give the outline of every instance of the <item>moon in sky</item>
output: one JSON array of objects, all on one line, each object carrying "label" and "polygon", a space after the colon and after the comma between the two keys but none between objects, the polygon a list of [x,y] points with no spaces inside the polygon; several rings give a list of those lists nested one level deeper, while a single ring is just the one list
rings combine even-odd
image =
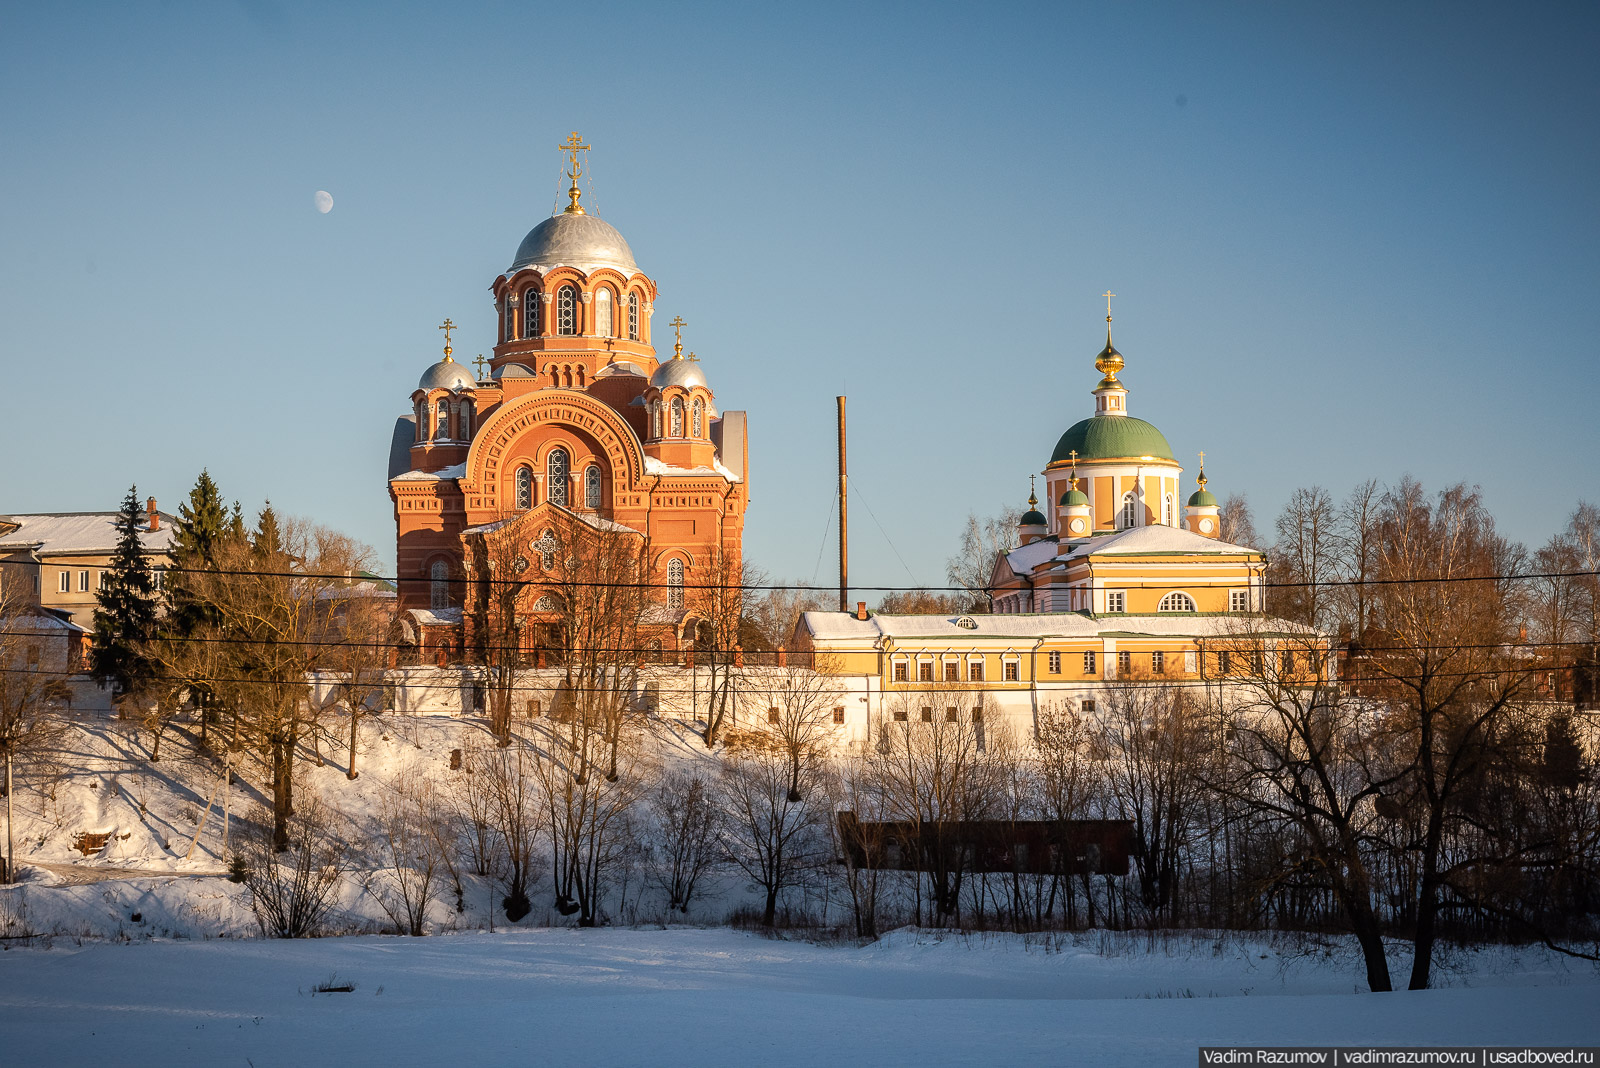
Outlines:
[{"label": "moon in sky", "polygon": [[326,214],[330,212],[333,206],[333,198],[331,194],[323,190],[317,190],[314,195],[314,206],[319,213]]}]

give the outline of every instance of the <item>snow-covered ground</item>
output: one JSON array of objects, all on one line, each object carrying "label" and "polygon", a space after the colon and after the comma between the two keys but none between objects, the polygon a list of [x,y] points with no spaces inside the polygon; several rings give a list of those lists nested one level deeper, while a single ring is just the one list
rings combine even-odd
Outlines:
[{"label": "snow-covered ground", "polygon": [[[439,1063],[563,1065],[1194,1065],[1200,1044],[1600,1044],[1600,980],[1593,968],[1526,951],[1489,950],[1452,960],[1442,989],[1377,995],[1361,993],[1357,963],[1350,954],[1290,951],[1288,941],[1089,933],[1046,948],[1014,936],[953,936],[903,930],[865,948],[772,941],[726,929],[547,929],[410,938],[366,936],[291,942],[252,940],[69,944],[0,952],[0,1062],[9,1065],[399,1065]],[[352,993],[313,994],[313,987],[333,976],[356,984]]]}]

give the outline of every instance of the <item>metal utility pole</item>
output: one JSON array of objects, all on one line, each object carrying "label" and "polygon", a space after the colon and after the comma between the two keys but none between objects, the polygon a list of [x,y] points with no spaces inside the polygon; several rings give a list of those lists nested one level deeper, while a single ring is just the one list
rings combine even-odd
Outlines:
[{"label": "metal utility pole", "polygon": [[848,585],[847,455],[846,444],[846,397],[837,396],[838,438],[839,503],[839,611],[850,612]]}]

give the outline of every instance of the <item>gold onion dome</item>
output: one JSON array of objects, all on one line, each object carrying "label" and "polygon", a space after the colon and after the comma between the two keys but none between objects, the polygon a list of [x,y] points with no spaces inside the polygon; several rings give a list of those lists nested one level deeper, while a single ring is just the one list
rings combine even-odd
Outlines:
[{"label": "gold onion dome", "polygon": [[1108,328],[1106,345],[1095,360],[1095,366],[1104,376],[1098,388],[1117,387],[1121,385],[1117,378],[1117,374],[1124,366],[1124,360],[1121,353],[1113,346],[1108,316]]}]

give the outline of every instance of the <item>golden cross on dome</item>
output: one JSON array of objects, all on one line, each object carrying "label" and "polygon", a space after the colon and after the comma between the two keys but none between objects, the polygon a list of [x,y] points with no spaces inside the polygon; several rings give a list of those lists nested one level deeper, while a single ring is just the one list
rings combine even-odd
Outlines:
[{"label": "golden cross on dome", "polygon": [[588,150],[589,146],[582,142],[577,131],[572,131],[567,141],[557,146],[558,150],[568,154],[570,163],[566,173],[571,181],[571,186],[568,192],[570,203],[563,213],[572,214],[586,214],[578,202],[582,194],[578,187],[577,179],[583,173],[578,161],[578,152]]},{"label": "golden cross on dome", "polygon": [[451,343],[451,332],[457,328],[451,319],[447,317],[442,324],[438,328],[445,332],[446,338],[444,350],[444,354],[447,360],[450,358],[452,352]]},{"label": "golden cross on dome", "polygon": [[675,333],[674,358],[681,358],[682,345],[681,344],[681,330],[686,324],[679,314],[668,324],[674,328]]},{"label": "golden cross on dome", "polygon": [[1111,299],[1117,295],[1108,290],[1106,293],[1102,294],[1106,299],[1107,303],[1107,321],[1109,324],[1112,320],[1111,305]]},{"label": "golden cross on dome", "polygon": [[1072,466],[1069,481],[1069,489],[1077,489],[1076,460],[1078,453],[1076,449],[1068,451]]},{"label": "golden cross on dome", "polygon": [[1200,461],[1200,467],[1197,481],[1202,488],[1208,481],[1204,470],[1204,464],[1205,452],[1201,450],[1198,454]]},{"label": "golden cross on dome", "polygon": [[1036,477],[1034,474],[1030,474],[1030,493],[1029,502],[1030,508],[1037,505],[1035,481]]},{"label": "golden cross on dome", "polygon": [[473,361],[477,368],[477,378],[481,381],[483,377],[482,369],[484,364],[488,362],[481,353],[480,353],[475,361]]}]

